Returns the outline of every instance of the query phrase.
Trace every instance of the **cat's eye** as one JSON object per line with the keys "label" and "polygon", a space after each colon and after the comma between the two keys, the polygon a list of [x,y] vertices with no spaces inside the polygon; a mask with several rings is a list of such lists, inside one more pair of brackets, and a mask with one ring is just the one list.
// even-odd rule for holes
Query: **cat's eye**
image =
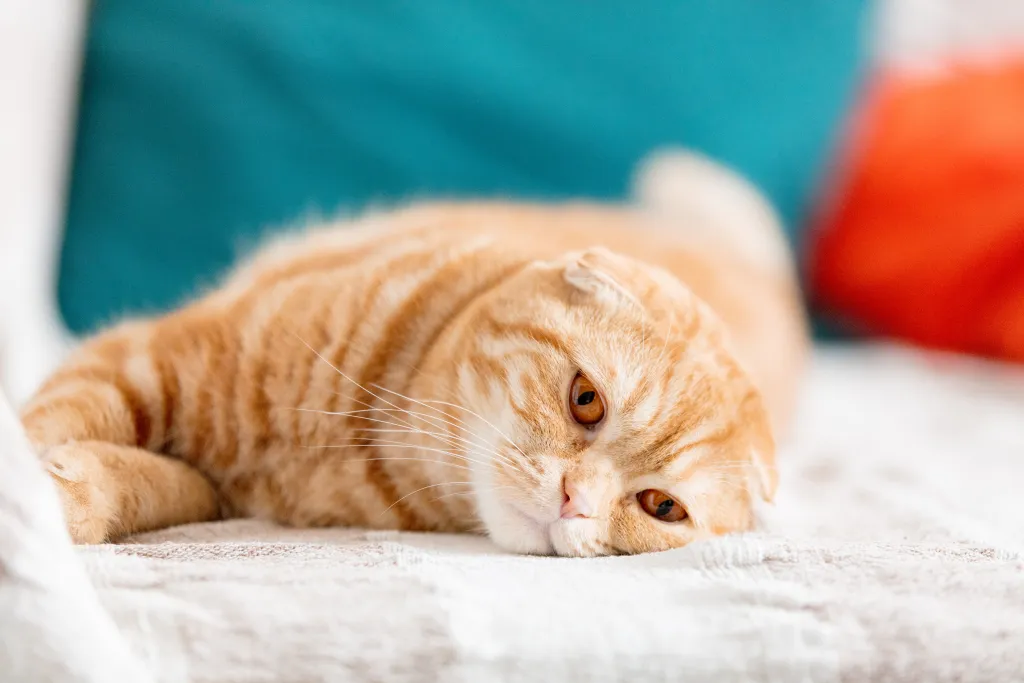
{"label": "cat's eye", "polygon": [[661,491],[653,489],[647,489],[637,494],[638,501],[644,511],[649,515],[661,521],[668,522],[677,522],[685,520],[688,516],[685,507],[671,496]]}
{"label": "cat's eye", "polygon": [[585,426],[591,427],[597,424],[604,418],[605,408],[599,393],[590,380],[578,373],[572,383],[569,398],[569,406],[571,415],[576,422]]}

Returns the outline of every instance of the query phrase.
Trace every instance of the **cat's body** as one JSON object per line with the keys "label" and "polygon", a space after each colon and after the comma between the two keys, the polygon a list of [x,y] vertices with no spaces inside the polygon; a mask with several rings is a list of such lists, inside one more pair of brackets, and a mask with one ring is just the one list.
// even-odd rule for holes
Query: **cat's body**
{"label": "cat's body", "polygon": [[[585,555],[662,549],[706,535],[750,528],[754,497],[772,495],[775,479],[771,430],[763,403],[778,429],[789,417],[804,347],[804,328],[792,271],[776,253],[750,259],[725,240],[698,239],[678,208],[647,210],[584,205],[434,204],[374,216],[274,244],[236,272],[221,289],[162,319],[125,323],[91,340],[48,382],[24,412],[23,421],[61,490],[72,536],[78,542],[100,542],[131,532],[232,514],[265,518],[293,525],[342,525],[448,531],[486,531],[500,544],[515,551]],[[665,521],[672,506],[687,513],[680,522]],[[775,230],[770,218],[755,230]]]}

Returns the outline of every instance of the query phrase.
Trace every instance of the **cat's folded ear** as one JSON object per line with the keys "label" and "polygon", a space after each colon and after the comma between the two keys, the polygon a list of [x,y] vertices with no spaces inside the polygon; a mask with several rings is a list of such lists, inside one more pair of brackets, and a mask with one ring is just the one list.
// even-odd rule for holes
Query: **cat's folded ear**
{"label": "cat's folded ear", "polygon": [[751,451],[751,461],[753,473],[753,484],[760,492],[761,497],[769,502],[774,498],[778,485],[778,475],[775,454],[776,447],[769,416],[759,392],[751,390],[743,400],[740,410],[740,418],[748,431]]}
{"label": "cat's folded ear", "polygon": [[628,259],[613,252],[607,248],[598,246],[579,252],[571,252],[564,257],[563,277],[565,281],[579,291],[592,295],[610,303],[617,303],[625,301],[637,303],[637,299],[622,283],[622,278],[627,275],[632,264]]}

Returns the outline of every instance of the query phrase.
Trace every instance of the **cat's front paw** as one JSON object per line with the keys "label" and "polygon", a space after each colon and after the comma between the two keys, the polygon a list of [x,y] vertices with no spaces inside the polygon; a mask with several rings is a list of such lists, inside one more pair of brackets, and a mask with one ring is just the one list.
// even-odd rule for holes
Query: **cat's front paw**
{"label": "cat's front paw", "polygon": [[111,538],[114,518],[112,502],[97,484],[98,478],[103,476],[102,467],[93,454],[81,447],[72,444],[68,444],[46,450],[42,463],[56,487],[61,504],[67,529],[73,542],[77,544],[95,544],[102,543]]}

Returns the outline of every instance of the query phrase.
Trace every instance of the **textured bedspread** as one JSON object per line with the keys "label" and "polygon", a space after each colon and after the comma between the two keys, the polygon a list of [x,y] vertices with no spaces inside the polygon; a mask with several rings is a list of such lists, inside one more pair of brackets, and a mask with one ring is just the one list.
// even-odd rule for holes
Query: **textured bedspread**
{"label": "textured bedspread", "polygon": [[129,646],[159,681],[639,681],[1024,681],[1024,376],[1004,367],[883,348],[822,351],[816,357],[798,430],[782,455],[783,485],[765,531],[651,555],[590,560],[507,556],[480,538],[336,530],[296,531],[243,522],[193,526],[148,535],[122,545],[79,548],[77,554]]}

